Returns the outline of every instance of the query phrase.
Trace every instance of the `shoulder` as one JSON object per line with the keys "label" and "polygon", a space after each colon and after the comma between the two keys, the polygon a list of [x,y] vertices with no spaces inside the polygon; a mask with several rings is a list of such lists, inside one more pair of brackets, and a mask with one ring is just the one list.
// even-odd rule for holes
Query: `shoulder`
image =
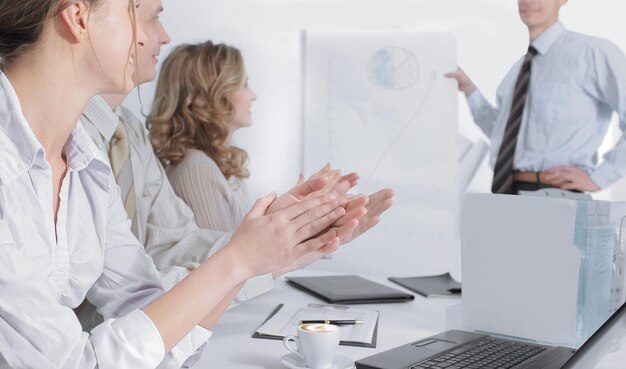
{"label": "shoulder", "polygon": [[126,123],[127,131],[145,140],[147,140],[149,132],[145,126],[144,120],[138,117],[129,109],[121,105],[118,109],[118,114],[124,121]]}
{"label": "shoulder", "polygon": [[216,162],[203,151],[191,148],[186,151],[185,157],[181,163],[179,163],[179,166],[184,167],[202,167],[208,169],[220,171],[220,170]]}
{"label": "shoulder", "polygon": [[226,181],[216,162],[205,153],[196,149],[187,149],[184,159],[179,163],[168,168],[168,174],[174,178],[178,177],[187,176],[202,177],[206,179],[220,180],[220,178]]}
{"label": "shoulder", "polygon": [[[598,58],[623,59],[624,57],[623,53],[619,47],[613,42],[605,38],[585,34],[571,31],[564,32],[564,34],[559,43],[562,51],[570,51],[567,53],[577,53],[579,56],[596,59]],[[572,57],[576,57],[575,55],[571,55]]]}

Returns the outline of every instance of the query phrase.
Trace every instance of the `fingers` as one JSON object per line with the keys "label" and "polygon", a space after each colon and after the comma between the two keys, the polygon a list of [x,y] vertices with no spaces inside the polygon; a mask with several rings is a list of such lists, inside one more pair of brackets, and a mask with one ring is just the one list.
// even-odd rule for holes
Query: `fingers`
{"label": "fingers", "polygon": [[580,191],[584,191],[578,184],[573,182],[569,182],[561,186],[560,188],[566,190]]}
{"label": "fingers", "polygon": [[565,185],[575,181],[576,177],[575,173],[568,167],[557,167],[550,169],[544,177],[546,184],[560,188]]}
{"label": "fingers", "polygon": [[390,189],[383,189],[369,196],[370,200],[366,207],[367,213],[359,219],[358,227],[353,231],[349,238],[342,238],[342,242],[349,242],[350,240],[359,236],[379,223],[381,214],[392,206],[394,192]]}
{"label": "fingers", "polygon": [[338,236],[341,241],[341,243],[345,243],[353,238],[353,234],[360,224],[360,220],[355,219],[351,219],[344,224],[340,226],[335,228]]}
{"label": "fingers", "polygon": [[354,187],[357,183],[359,178],[360,178],[358,174],[354,172],[350,173],[341,177],[341,181],[345,181],[349,183],[350,184],[350,188]]}
{"label": "fingers", "polygon": [[319,215],[328,209],[327,205],[313,209],[297,218],[292,223],[292,225],[298,228],[295,234],[298,240],[305,240],[319,234],[328,228],[345,214],[345,209],[341,207],[336,208],[323,215]]}
{"label": "fingers", "polygon": [[250,210],[245,217],[247,219],[259,217],[264,215],[269,207],[276,198],[276,193],[272,192],[264,197],[257,199]]}
{"label": "fingers", "polygon": [[302,183],[297,185],[288,191],[286,194],[290,194],[295,196],[298,198],[303,198],[325,187],[327,180],[323,177],[318,178],[312,178]]}
{"label": "fingers", "polygon": [[282,218],[280,219],[292,220],[302,215],[315,208],[331,204],[332,209],[339,207],[341,202],[346,202],[344,201],[337,201],[336,197],[332,195],[324,195],[310,198],[303,200],[275,213],[278,216]]}
{"label": "fingers", "polygon": [[330,189],[329,194],[339,197],[345,195],[348,191],[350,188],[350,184],[346,181],[340,181],[334,186]]}
{"label": "fingers", "polygon": [[300,173],[297,181],[297,185],[302,185],[300,184],[304,183],[304,174],[302,173]]}
{"label": "fingers", "polygon": [[369,215],[373,216],[377,216],[381,214],[388,209],[393,205],[393,198],[394,192],[390,189],[383,189],[369,196],[370,201],[367,207]]}
{"label": "fingers", "polygon": [[317,178],[322,176],[331,169],[330,164],[331,163],[326,163],[320,170],[312,175],[311,178]]}
{"label": "fingers", "polygon": [[333,252],[339,247],[340,241],[337,235],[337,230],[332,229],[317,237],[308,240],[300,244],[297,248],[299,253],[303,256],[310,253],[315,252],[326,254]]}
{"label": "fingers", "polygon": [[348,223],[350,220],[354,219],[358,220],[363,217],[368,213],[366,206],[370,198],[360,195],[352,198],[348,203],[346,207],[346,214],[340,219],[335,223],[335,226],[342,226]]}

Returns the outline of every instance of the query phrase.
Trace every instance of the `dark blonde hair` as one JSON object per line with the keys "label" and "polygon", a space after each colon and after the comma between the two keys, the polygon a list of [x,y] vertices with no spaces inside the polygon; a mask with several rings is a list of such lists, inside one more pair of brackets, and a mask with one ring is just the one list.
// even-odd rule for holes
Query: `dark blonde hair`
{"label": "dark blonde hair", "polygon": [[188,149],[193,148],[202,151],[216,162],[224,176],[228,179],[232,176],[239,178],[249,178],[249,172],[245,167],[248,157],[247,153],[242,149],[228,145],[226,141],[229,131],[227,124],[233,117],[235,112],[231,99],[232,94],[244,84],[245,73],[242,56],[238,49],[224,44],[216,44],[209,41],[199,44],[186,44],[178,46],[164,61],[158,80],[152,111],[146,119],[146,123],[150,131],[150,139],[159,158],[164,164],[177,164],[183,160]]}
{"label": "dark blonde hair", "polygon": [[[39,40],[46,21],[73,4],[81,1],[89,7],[89,14],[101,5],[104,0],[0,0],[0,69],[8,66],[13,62],[28,48]],[[129,9],[134,31],[136,27],[135,0],[129,0]],[[136,31],[133,35],[133,44],[136,52]]]}

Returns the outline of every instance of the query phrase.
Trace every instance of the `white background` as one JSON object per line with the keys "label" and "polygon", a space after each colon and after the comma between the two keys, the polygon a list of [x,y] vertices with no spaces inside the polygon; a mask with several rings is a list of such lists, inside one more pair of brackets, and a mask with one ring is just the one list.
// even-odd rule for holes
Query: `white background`
{"label": "white background", "polygon": [[[516,0],[218,0],[163,0],[165,10],[161,18],[172,39],[172,43],[163,48],[162,59],[176,43],[197,42],[209,39],[234,45],[243,51],[251,86],[259,96],[253,107],[254,126],[240,131],[235,137],[237,144],[247,150],[251,157],[249,188],[253,197],[275,190],[281,192],[293,185],[302,167],[302,139],[300,65],[300,30],[310,27],[356,28],[408,28],[429,31],[449,31],[457,38],[459,63],[489,99],[494,100],[496,87],[514,62],[525,53],[528,42],[527,30],[518,18]],[[619,0],[572,0],[561,10],[561,18],[566,27],[572,30],[608,38],[626,50],[626,24],[622,21],[626,15],[626,2]],[[459,131],[472,139],[481,138],[482,132],[474,125],[463,97],[459,94]],[[477,192],[489,192],[491,173],[484,163],[469,190]],[[626,181],[622,181],[609,191],[604,191],[595,198],[626,199]],[[144,113],[149,111],[154,84],[145,84],[140,90]],[[137,112],[141,109],[137,94],[132,94],[125,104]],[[616,138],[619,133],[615,130],[609,140]],[[348,172],[352,168],[341,168]]]}
{"label": "white background", "polygon": [[[252,174],[249,184],[253,197],[274,190],[283,190],[291,186],[302,167],[301,143],[299,30],[308,27],[367,28],[390,28],[401,27],[453,33],[457,39],[459,63],[489,99],[494,99],[496,87],[515,60],[523,54],[528,42],[527,33],[517,14],[517,1],[513,0],[218,0],[163,0],[165,10],[161,18],[172,39],[172,43],[163,48],[162,59],[173,46],[183,42],[196,42],[208,39],[232,44],[243,51],[252,86],[259,96],[253,108],[254,126],[239,133],[234,139],[249,152],[251,159],[250,167]],[[626,2],[618,0],[571,0],[561,10],[561,19],[569,29],[608,38],[626,50],[626,25],[622,21],[626,15]],[[462,133],[474,140],[483,134],[472,122],[465,100],[459,95],[459,126]],[[484,165],[471,187],[472,191],[485,192],[489,190],[491,174]],[[626,199],[626,183],[620,183],[609,193],[599,194],[602,198]],[[146,84],[141,89],[144,113],[149,111],[154,84]],[[126,104],[138,113],[140,108],[137,95],[133,93]]]}

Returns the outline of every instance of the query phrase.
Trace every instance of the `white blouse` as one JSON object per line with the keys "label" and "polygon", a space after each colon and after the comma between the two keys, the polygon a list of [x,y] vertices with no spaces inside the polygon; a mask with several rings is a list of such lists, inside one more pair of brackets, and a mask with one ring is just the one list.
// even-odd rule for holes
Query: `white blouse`
{"label": "white blouse", "polygon": [[[25,119],[17,96],[6,76],[0,73],[0,352],[12,368],[154,368],[165,358],[164,347],[158,330],[141,309],[163,293],[156,270],[150,258],[130,231],[130,223],[122,205],[117,185],[107,162],[80,125],[75,128],[65,147],[68,169],[60,188],[60,203],[55,226],[52,199],[52,172],[43,148]],[[106,320],[90,332],[84,332],[73,311],[86,297],[96,307]],[[179,366],[209,338],[210,332],[197,326],[195,333],[203,332],[203,339],[190,340],[188,336],[169,354]]]}
{"label": "white blouse", "polygon": [[234,177],[227,180],[213,159],[200,150],[194,149],[188,149],[184,158],[179,164],[167,167],[167,174],[177,195],[183,199],[188,206],[192,209],[200,227],[226,231],[232,231],[236,229],[251,206],[249,195],[244,181]]}

